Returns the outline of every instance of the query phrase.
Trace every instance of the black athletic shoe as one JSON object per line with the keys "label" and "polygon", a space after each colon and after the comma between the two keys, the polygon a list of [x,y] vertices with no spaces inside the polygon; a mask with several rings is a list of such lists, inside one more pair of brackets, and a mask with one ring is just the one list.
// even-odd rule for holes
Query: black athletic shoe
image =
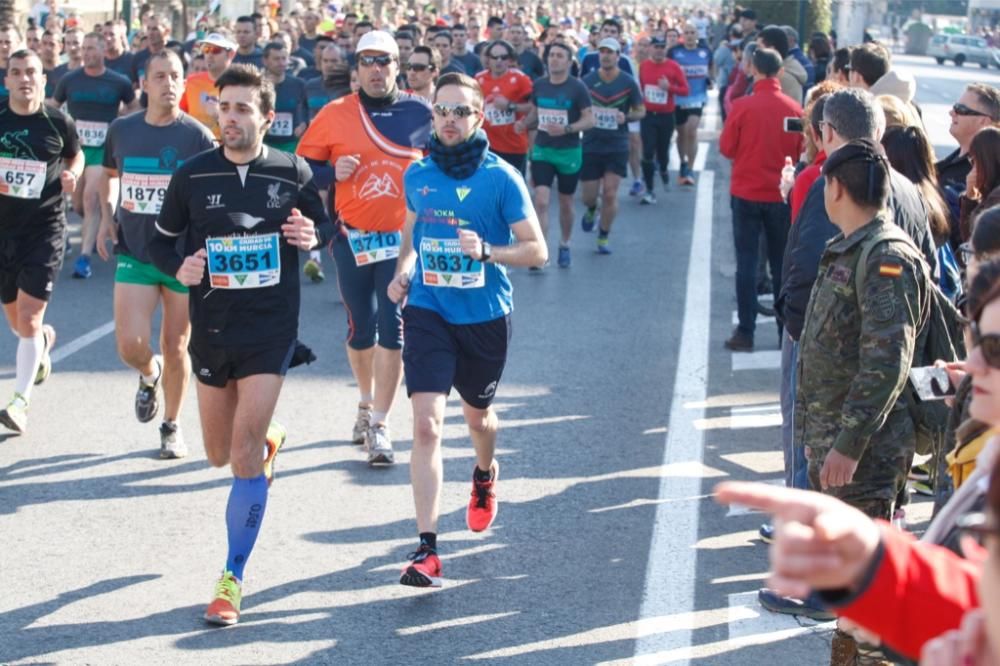
{"label": "black athletic shoe", "polygon": [[140,375],[138,388],[135,399],[135,413],[139,422],[144,423],[152,421],[158,413],[159,408],[158,389],[159,385],[162,380],[163,369],[162,362],[159,357],[154,358],[160,369],[159,376],[153,385],[146,384]]}

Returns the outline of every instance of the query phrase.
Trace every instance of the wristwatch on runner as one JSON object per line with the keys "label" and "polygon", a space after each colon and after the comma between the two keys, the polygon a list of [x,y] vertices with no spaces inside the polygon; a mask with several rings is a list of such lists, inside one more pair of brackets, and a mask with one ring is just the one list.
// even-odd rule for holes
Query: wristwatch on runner
{"label": "wristwatch on runner", "polygon": [[480,261],[483,263],[487,263],[491,256],[491,244],[486,241],[482,242],[481,256]]}

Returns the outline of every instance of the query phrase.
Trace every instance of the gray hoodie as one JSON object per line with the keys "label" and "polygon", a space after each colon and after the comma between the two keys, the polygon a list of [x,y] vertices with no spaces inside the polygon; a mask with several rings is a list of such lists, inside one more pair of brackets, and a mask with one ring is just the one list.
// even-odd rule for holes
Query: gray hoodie
{"label": "gray hoodie", "polygon": [[780,77],[780,83],[782,92],[800,104],[804,98],[804,86],[807,79],[807,73],[805,69],[794,56],[787,56],[783,62],[783,72]]}

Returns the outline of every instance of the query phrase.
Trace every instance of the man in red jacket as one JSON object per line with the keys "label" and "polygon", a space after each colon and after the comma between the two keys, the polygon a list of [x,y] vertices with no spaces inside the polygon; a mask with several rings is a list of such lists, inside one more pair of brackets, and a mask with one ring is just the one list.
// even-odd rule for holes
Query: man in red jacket
{"label": "man in red jacket", "polygon": [[724,343],[732,351],[752,351],[757,309],[756,283],[760,233],[765,233],[773,284],[777,290],[781,283],[780,273],[786,238],[790,222],[790,211],[780,192],[781,171],[787,156],[797,161],[802,149],[801,132],[785,132],[783,120],[787,117],[802,118],[801,104],[781,92],[779,78],[783,63],[778,52],[768,48],[758,48],[753,56],[751,71],[754,81],[753,94],[735,101],[720,138],[720,152],[733,161],[730,187],[734,238],[737,259],[736,284],[739,323],[731,338]]}
{"label": "man in red jacket", "polygon": [[640,203],[647,205],[657,203],[653,191],[654,172],[657,164],[664,187],[669,183],[668,160],[671,140],[674,130],[674,114],[677,96],[689,95],[689,86],[683,70],[675,61],[666,58],[666,41],[663,36],[655,35],[651,38],[651,58],[642,62],[639,68],[639,81],[647,114],[640,121],[642,152],[642,170],[646,191]]}

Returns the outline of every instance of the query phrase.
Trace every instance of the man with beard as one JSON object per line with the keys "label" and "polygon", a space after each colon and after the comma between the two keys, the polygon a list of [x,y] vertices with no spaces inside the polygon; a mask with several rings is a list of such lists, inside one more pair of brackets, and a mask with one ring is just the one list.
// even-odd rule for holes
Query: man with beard
{"label": "man with beard", "polygon": [[475,80],[460,74],[441,76],[433,103],[434,127],[429,156],[410,167],[405,176],[406,218],[396,275],[388,289],[395,303],[407,298],[404,320],[407,335],[404,355],[406,383],[413,410],[414,427],[411,472],[419,544],[401,575],[400,584],[419,587],[440,587],[442,574],[436,539],[443,474],[441,439],[447,398],[453,386],[459,394],[476,457],[465,522],[471,531],[484,532],[497,516],[496,486],[499,466],[494,457],[499,420],[491,406],[504,369],[511,332],[512,290],[505,266],[535,267],[547,261],[546,245],[523,178],[514,168],[488,150],[489,143],[482,129],[484,109],[483,94]]}
{"label": "man with beard", "polygon": [[191,339],[189,349],[195,374],[206,457],[214,467],[230,464],[234,478],[225,512],[229,547],[225,566],[204,616],[212,624],[231,625],[239,621],[244,567],[256,541],[265,511],[277,453],[286,438],[283,429],[270,423],[286,372],[295,359],[300,301],[297,253],[327,243],[333,232],[305,160],[263,145],[263,138],[274,116],[274,90],[269,80],[251,65],[237,65],[224,72],[217,82],[220,93],[219,114],[223,147],[197,155],[179,168],[171,179],[149,248],[155,267],[190,289]]}

